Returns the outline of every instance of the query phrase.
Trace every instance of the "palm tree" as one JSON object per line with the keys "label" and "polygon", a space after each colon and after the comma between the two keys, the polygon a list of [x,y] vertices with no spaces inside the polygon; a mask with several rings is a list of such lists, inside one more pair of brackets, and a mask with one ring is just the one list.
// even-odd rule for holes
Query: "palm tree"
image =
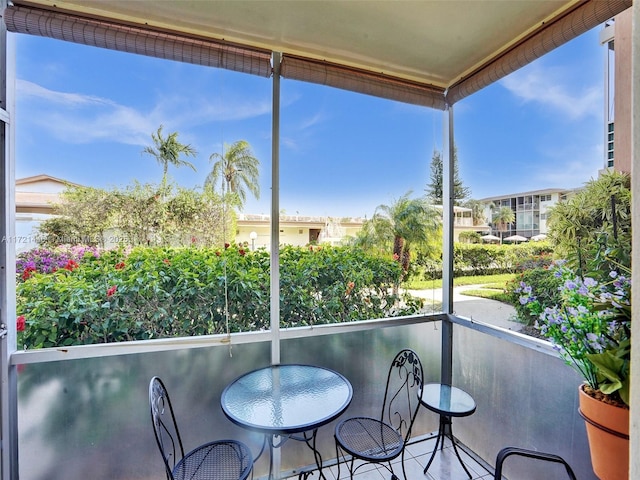
{"label": "palm tree", "polygon": [[463,206],[472,210],[472,218],[474,226],[479,225],[484,225],[486,221],[484,214],[484,204],[478,200],[470,199],[463,204]]}
{"label": "palm tree", "polygon": [[501,234],[507,230],[507,226],[515,221],[515,215],[512,209],[507,206],[502,206],[497,212],[493,214],[492,220],[494,224],[501,233]]}
{"label": "palm tree", "polygon": [[220,179],[222,182],[222,191],[223,197],[228,193],[232,193],[237,195],[241,206],[245,203],[248,189],[258,200],[260,195],[259,182],[259,160],[253,156],[249,143],[243,140],[238,140],[230,146],[225,145],[225,150],[224,156],[214,152],[210,157],[210,161],[217,159],[213,166],[213,168],[205,180],[205,185],[214,186]]}
{"label": "palm tree", "polygon": [[142,152],[155,157],[157,161],[163,168],[162,186],[166,187],[169,163],[177,167],[183,166],[187,166],[196,171],[194,165],[180,158],[181,154],[189,156],[195,157],[196,151],[189,145],[183,144],[177,141],[178,132],[174,132],[170,134],[164,139],[162,135],[163,125],[160,125],[156,133],[151,134],[154,146],[147,146]]}
{"label": "palm tree", "polygon": [[[409,271],[412,245],[426,244],[432,232],[437,231],[439,224],[439,213],[429,205],[425,198],[410,198],[412,192],[410,190],[391,205],[379,205],[376,209],[372,218],[363,230],[367,236],[373,236],[377,244],[388,246],[392,245],[394,257],[401,264],[405,275]],[[361,238],[359,243],[366,244],[370,239]]]}

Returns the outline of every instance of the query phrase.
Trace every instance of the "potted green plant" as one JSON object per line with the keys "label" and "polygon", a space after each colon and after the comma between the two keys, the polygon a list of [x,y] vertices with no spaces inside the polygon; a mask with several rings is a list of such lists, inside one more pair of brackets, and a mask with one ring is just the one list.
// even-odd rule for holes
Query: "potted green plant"
{"label": "potted green plant", "polygon": [[617,271],[611,271],[606,281],[599,281],[593,278],[576,275],[563,261],[553,263],[550,269],[552,274],[561,280],[560,292],[561,300],[560,304],[542,309],[532,288],[523,283],[519,286],[520,303],[539,315],[537,326],[542,334],[551,342],[568,364],[574,367],[585,379],[579,390],[580,412],[586,423],[594,472],[602,480],[620,480],[628,477],[629,396],[631,335],[631,285],[628,276]]}

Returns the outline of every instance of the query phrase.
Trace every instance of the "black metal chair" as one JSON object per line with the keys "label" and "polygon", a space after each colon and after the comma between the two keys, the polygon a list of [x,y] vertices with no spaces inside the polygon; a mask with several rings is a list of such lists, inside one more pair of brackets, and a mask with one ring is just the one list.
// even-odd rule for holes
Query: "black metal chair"
{"label": "black metal chair", "polygon": [[497,454],[494,480],[502,480],[503,463],[508,457],[514,455],[562,464],[565,468],[569,479],[573,480],[577,480],[575,475],[569,464],[560,456],[553,454],[515,447],[505,447]]}
{"label": "black metal chair", "polygon": [[[381,464],[390,472],[393,480],[398,478],[394,473],[391,461],[401,456],[403,475],[407,478],[404,462],[405,446],[411,435],[411,430],[420,405],[423,381],[423,370],[418,355],[410,349],[403,349],[395,356],[389,370],[381,414],[379,418],[363,417],[354,417],[343,420],[336,425],[335,434],[336,455],[338,462],[338,480],[340,476],[340,458],[346,459],[348,453],[351,458],[348,462],[351,479],[359,468],[369,463]],[[364,461],[355,467],[356,460]]]}
{"label": "black metal chair", "polygon": [[246,480],[253,472],[253,458],[250,450],[245,444],[234,440],[220,440],[207,443],[192,450],[185,455],[182,441],[168,393],[161,379],[156,376],[151,379],[149,386],[149,398],[151,415],[156,441],[162,455],[168,480]]}

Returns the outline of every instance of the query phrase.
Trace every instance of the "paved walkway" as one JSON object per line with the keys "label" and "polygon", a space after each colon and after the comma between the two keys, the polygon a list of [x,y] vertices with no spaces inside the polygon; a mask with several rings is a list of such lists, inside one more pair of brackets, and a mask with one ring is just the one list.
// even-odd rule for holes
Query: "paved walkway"
{"label": "paved walkway", "polygon": [[[476,290],[481,287],[477,285],[454,287],[453,301],[454,305],[454,313],[459,316],[487,323],[509,329],[515,331],[520,331],[522,324],[518,322],[514,321],[516,314],[515,308],[504,303],[493,300],[472,296],[464,295],[464,290]],[[430,303],[437,304],[439,309],[439,305],[442,300],[442,289],[412,290],[408,291],[413,295],[425,299],[428,308]]]}

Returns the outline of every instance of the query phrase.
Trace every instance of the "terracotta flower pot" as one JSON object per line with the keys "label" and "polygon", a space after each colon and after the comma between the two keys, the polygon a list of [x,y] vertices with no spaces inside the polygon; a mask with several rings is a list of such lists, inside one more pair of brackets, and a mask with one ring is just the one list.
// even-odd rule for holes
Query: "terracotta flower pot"
{"label": "terracotta flower pot", "polygon": [[623,480],[628,478],[629,462],[629,410],[602,402],[585,393],[582,384],[579,389],[579,396],[580,414],[585,419],[590,450],[592,465],[595,474],[601,480]]}

